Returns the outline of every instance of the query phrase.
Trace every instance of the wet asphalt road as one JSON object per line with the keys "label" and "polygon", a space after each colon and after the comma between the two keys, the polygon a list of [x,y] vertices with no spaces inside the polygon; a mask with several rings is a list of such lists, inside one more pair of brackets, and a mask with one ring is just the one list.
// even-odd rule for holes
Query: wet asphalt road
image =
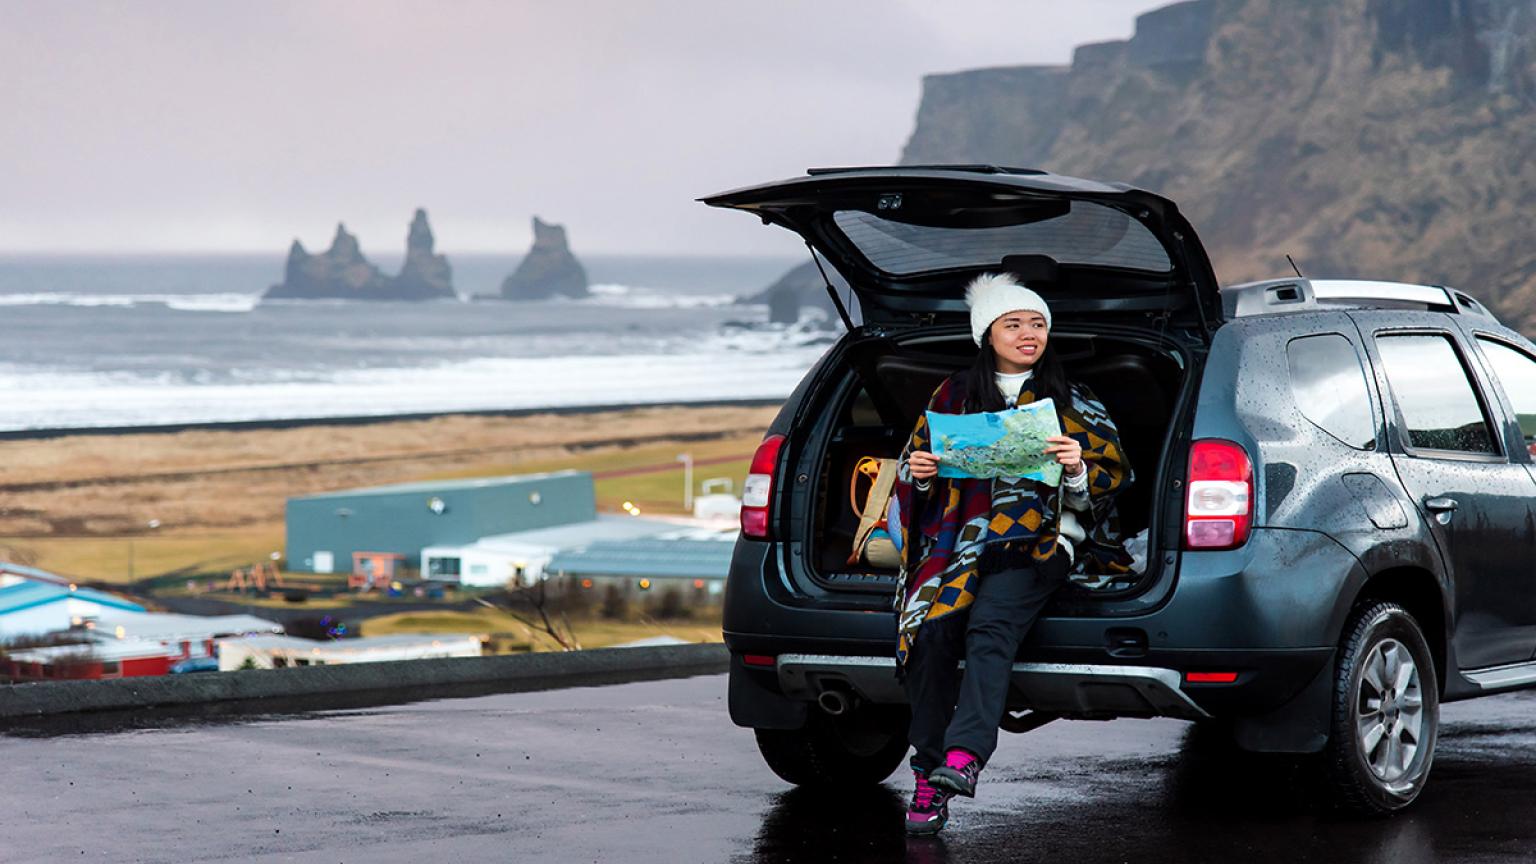
{"label": "wet asphalt road", "polygon": [[975,801],[959,801],[941,840],[907,841],[899,829],[909,777],[901,771],[880,788],[828,798],[789,788],[762,766],[750,733],[729,724],[722,676],[594,688],[502,695],[299,716],[157,722],[144,728],[101,728],[35,737],[14,732],[0,739],[5,782],[0,790],[0,862],[116,861],[451,862],[889,862],[1370,862],[1410,864],[1536,860],[1536,694],[1515,694],[1446,706],[1439,753],[1428,788],[1411,812],[1386,820],[1348,822],[1320,814],[1291,763],[1239,757],[1178,721],[1063,722],[1004,740]]}

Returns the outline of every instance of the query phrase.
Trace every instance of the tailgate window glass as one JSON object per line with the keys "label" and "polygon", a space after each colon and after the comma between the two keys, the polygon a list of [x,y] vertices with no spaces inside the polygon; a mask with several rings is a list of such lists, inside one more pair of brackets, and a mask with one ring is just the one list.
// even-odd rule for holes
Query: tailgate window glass
{"label": "tailgate window glass", "polygon": [[1493,368],[1495,376],[1509,400],[1517,416],[1522,435],[1529,450],[1536,455],[1536,361],[1527,354],[1502,343],[1486,339],[1479,339],[1483,351]]}
{"label": "tailgate window glass", "polygon": [[1292,340],[1287,347],[1291,386],[1296,405],[1307,419],[1336,439],[1357,449],[1373,449],[1375,445],[1375,424],[1363,370],[1356,350],[1347,338],[1337,334],[1325,334]]}
{"label": "tailgate window glass", "polygon": [[1493,437],[1461,358],[1448,337],[1437,335],[1378,336],[1377,344],[1394,398],[1403,418],[1410,447],[1463,452],[1494,453]]}
{"label": "tailgate window glass", "polygon": [[936,227],[894,221],[860,210],[838,210],[833,216],[836,225],[870,262],[886,273],[905,275],[954,268],[997,265],[1006,255],[1045,254],[1059,263],[1113,267],[1167,274],[1172,268],[1167,252],[1152,231],[1119,210],[1090,202],[1073,201],[1064,214],[1019,224],[996,227]]}

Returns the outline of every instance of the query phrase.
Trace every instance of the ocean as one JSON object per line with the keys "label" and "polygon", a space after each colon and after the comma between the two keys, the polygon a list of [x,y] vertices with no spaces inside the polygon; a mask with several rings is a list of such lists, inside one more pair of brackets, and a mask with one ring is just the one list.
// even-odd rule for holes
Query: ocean
{"label": "ocean", "polygon": [[[836,333],[807,320],[792,326],[768,325],[766,307],[737,305],[735,298],[759,291],[799,262],[793,259],[583,256],[594,296],[581,300],[413,303],[297,301],[258,304],[259,293],[282,278],[284,256],[0,256],[0,432],[468,411],[779,398],[789,393]],[[495,293],[519,256],[449,256],[460,297]],[[373,260],[387,273],[398,270],[399,260],[377,255]]]}

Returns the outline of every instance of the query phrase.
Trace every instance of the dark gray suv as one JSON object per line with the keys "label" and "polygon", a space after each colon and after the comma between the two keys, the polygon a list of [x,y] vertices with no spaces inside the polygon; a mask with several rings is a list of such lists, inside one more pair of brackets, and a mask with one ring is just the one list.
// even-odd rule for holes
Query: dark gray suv
{"label": "dark gray suv", "polygon": [[847,563],[858,517],[847,497],[851,473],[861,456],[897,456],[933,388],[973,354],[961,287],[981,271],[1016,272],[1048,299],[1056,319],[1051,338],[1074,377],[1090,386],[1114,416],[1137,479],[1119,500],[1121,527],[1137,560],[1134,574],[1106,582],[1077,575],[1042,617],[1019,655],[1005,728],[1020,732],[1057,718],[1173,717],[1230,727],[1239,746],[1252,751],[1316,755],[1334,799],[1353,811],[1387,812],[1409,805],[1423,788],[1433,759],[1440,702],[1536,685],[1536,473],[1536,348],[1461,291],[1436,286],[1288,279],[1219,288],[1200,241],[1172,202],[1143,190],[1027,170],[974,166],[812,170],[807,176],[704,198],[795,231],[850,286],[846,294],[827,286],[847,329],[791,395],[753,460],[725,602],[724,632],[732,654],[729,703],[734,722],[753,729],[769,767],[794,784],[879,782],[898,766],[906,751],[904,694],[894,675],[896,572]]}

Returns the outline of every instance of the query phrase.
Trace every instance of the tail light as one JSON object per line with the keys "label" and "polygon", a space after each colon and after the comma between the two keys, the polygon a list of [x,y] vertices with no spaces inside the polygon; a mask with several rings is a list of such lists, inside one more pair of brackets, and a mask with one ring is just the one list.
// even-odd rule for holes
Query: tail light
{"label": "tail light", "polygon": [[1193,442],[1190,454],[1185,522],[1185,548],[1190,549],[1217,550],[1237,548],[1245,543],[1250,533],[1254,493],[1252,462],[1245,450],[1237,443],[1216,439],[1206,439]]}
{"label": "tail light", "polygon": [[741,528],[744,536],[756,539],[770,539],[770,515],[775,471],[784,439],[783,435],[770,435],[764,439],[755,452],[743,489],[741,513]]}

